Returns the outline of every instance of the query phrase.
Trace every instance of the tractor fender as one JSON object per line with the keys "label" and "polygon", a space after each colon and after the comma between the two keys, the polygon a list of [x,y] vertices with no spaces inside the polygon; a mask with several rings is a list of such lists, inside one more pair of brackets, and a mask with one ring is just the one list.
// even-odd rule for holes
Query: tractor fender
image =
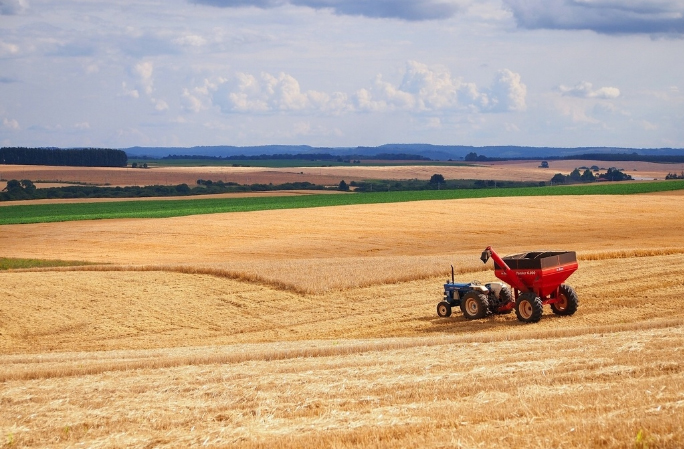
{"label": "tractor fender", "polygon": [[485,286],[479,285],[474,285],[470,287],[472,290],[480,292],[484,294],[488,294],[489,293],[489,289]]}
{"label": "tractor fender", "polygon": [[500,297],[500,293],[504,286],[504,284],[496,282],[486,284],[498,299]]}

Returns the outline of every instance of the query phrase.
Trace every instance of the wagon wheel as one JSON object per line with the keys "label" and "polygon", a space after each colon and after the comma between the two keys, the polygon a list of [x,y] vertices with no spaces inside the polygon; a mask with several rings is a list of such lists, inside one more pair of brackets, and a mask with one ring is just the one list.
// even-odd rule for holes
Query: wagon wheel
{"label": "wagon wheel", "polygon": [[473,291],[468,291],[463,297],[461,301],[462,306],[461,308],[466,319],[477,319],[484,318],[487,314],[489,303],[486,295]]}
{"label": "wagon wheel", "polygon": [[558,302],[551,304],[551,308],[554,314],[565,316],[573,315],[576,311],[578,307],[578,298],[576,293],[572,287],[566,284],[561,284],[557,298]]}
{"label": "wagon wheel", "polygon": [[543,307],[541,299],[532,292],[525,292],[518,298],[515,309],[518,320],[528,323],[538,322],[541,318],[543,311]]}
{"label": "wagon wheel", "polygon": [[441,301],[437,306],[437,312],[438,316],[443,317],[441,318],[448,317],[451,315],[452,311],[451,305],[447,302],[445,301]]}

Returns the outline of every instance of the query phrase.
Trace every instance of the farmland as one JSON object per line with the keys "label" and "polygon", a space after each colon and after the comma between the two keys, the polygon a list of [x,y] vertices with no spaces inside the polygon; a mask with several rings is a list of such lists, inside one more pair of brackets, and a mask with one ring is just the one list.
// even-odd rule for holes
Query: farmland
{"label": "farmland", "polygon": [[[584,191],[585,195],[458,197],[418,197],[397,202],[307,204],[298,209],[226,210],[204,215],[8,224],[0,228],[0,257],[28,261],[0,274],[0,438],[10,447],[176,447],[180,446],[239,447],[681,447],[684,441],[684,375],[680,363],[684,346],[684,190],[630,192]],[[540,323],[525,326],[509,314],[467,322],[458,314],[440,319],[434,311],[452,263],[458,280],[494,280],[491,264],[484,267],[477,257],[487,244],[504,254],[538,248],[577,250],[581,268],[569,279],[580,295],[580,310],[572,317],[554,317],[547,308]],[[32,260],[65,261],[36,268]],[[155,201],[141,201],[141,208],[155,209]],[[8,217],[13,206],[3,206],[0,217]],[[68,260],[89,265],[66,267]],[[330,195],[332,202],[352,195]],[[613,188],[605,185],[575,188]]]}

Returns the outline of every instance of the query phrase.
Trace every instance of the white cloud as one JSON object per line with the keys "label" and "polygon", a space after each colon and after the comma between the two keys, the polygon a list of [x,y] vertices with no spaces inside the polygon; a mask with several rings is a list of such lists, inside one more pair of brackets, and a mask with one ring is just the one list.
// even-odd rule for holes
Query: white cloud
{"label": "white cloud", "polygon": [[490,96],[493,102],[489,109],[495,111],[524,111],[526,108],[526,100],[527,88],[521,81],[521,76],[507,69],[504,69],[497,72],[494,82],[490,90],[491,94]]}
{"label": "white cloud", "polygon": [[161,112],[169,109],[169,107],[166,101],[152,98],[152,101],[154,105],[156,110]]}
{"label": "white cloud", "polygon": [[143,62],[136,64],[133,71],[139,77],[139,81],[147,95],[151,95],[154,89],[153,86],[153,74],[154,68],[152,62]]}
{"label": "white cloud", "polygon": [[21,14],[27,10],[29,6],[28,2],[25,0],[0,0],[0,15],[14,15]]}
{"label": "white cloud", "polygon": [[4,42],[0,41],[0,56],[4,56],[15,55],[19,53],[19,48],[17,45]]}
{"label": "white cloud", "polygon": [[470,4],[470,0],[333,0],[188,0],[193,3],[229,8],[244,7],[272,8],[291,5],[316,9],[327,9],[338,15],[364,16],[374,18],[393,18],[412,21],[443,19],[452,17]]}
{"label": "white cloud", "polygon": [[75,123],[74,126],[76,129],[85,130],[90,129],[90,124],[87,122],[77,122],[79,123]]}
{"label": "white cloud", "polygon": [[129,89],[126,82],[122,82],[122,86],[123,96],[127,96],[135,99],[139,98],[139,93],[137,89]]}
{"label": "white cloud", "polygon": [[461,108],[468,108],[483,112],[525,111],[526,87],[521,81],[520,75],[507,69],[497,72],[494,82],[489,88],[478,88],[477,84],[464,82],[459,78],[453,77],[449,71],[440,67],[433,68],[415,61],[409,61],[401,84],[398,87],[384,81],[378,75],[372,88],[359,90],[356,95],[356,104],[359,109],[370,111],[395,110],[405,110],[417,112],[451,110]]}
{"label": "white cloud", "polygon": [[642,0],[503,0],[505,5],[512,11],[518,25],[523,28],[536,29],[592,30],[600,33],[611,34],[630,34],[634,33],[659,34],[684,34],[684,0],[656,0],[652,1]]}
{"label": "white cloud", "polygon": [[404,111],[417,114],[441,111],[472,110],[482,112],[512,112],[525,110],[527,90],[519,74],[506,69],[499,71],[490,87],[479,88],[473,83],[467,83],[455,77],[444,67],[431,67],[415,61],[408,61],[402,80],[398,85],[387,81],[381,75],[377,75],[370,87],[359,88],[352,96],[342,92],[330,93],[312,90],[303,90],[298,80],[284,72],[276,76],[265,72],[258,77],[250,73],[237,72],[230,77],[204,81],[204,85],[184,90],[181,96],[184,107],[187,111],[198,112],[216,104],[222,112],[239,113],[264,113],[287,112],[338,114],[357,111],[364,112],[379,112]]}
{"label": "white cloud", "polygon": [[3,121],[3,127],[4,127],[11,130],[19,130],[20,126],[17,120],[15,119],[10,119],[4,118]]}
{"label": "white cloud", "polygon": [[[266,112],[289,111],[314,111],[335,113],[349,109],[349,104],[346,94],[339,92],[335,92],[331,94],[312,90],[302,91],[299,82],[291,75],[282,72],[277,76],[263,72],[259,78],[247,73],[237,72],[232,78],[220,78],[214,83],[206,81],[205,86],[194,90],[198,94],[204,90],[211,98],[212,103],[219,106],[223,112]],[[187,98],[192,103],[189,92]],[[194,99],[201,103],[198,97]]]}
{"label": "white cloud", "polygon": [[565,96],[569,96],[581,98],[613,99],[614,99],[620,96],[620,90],[615,87],[602,87],[594,90],[592,83],[584,81],[577,84],[571,87],[560,85],[558,89]]}

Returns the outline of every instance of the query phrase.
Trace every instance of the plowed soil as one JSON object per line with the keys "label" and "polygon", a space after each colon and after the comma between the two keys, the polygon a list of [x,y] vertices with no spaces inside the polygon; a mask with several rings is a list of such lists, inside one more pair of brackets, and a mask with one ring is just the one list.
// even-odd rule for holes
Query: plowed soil
{"label": "plowed soil", "polygon": [[[199,446],[230,447],[681,447],[684,442],[684,376],[681,365],[684,337],[684,194],[533,198],[501,198],[225,214],[157,220],[121,220],[5,226],[0,229],[0,257],[87,260],[101,266],[0,272],[0,431],[5,443],[13,447],[157,447]],[[450,318],[439,318],[434,311],[453,263],[458,280],[495,281],[490,263],[484,267],[477,258],[487,244],[504,254],[536,249],[577,250],[581,268],[567,280],[580,296],[580,308],[573,317],[556,317],[547,306],[539,324],[521,324],[512,313],[467,322],[456,309]]]}

